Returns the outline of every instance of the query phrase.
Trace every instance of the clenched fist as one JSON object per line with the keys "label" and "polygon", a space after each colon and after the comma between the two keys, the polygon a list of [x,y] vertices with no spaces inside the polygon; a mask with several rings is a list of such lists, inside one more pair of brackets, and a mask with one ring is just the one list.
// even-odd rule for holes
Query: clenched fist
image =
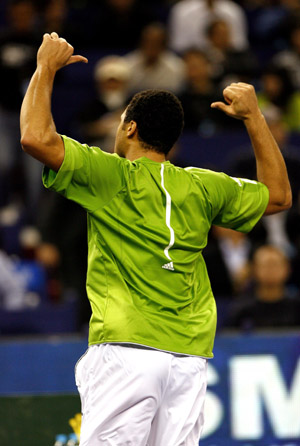
{"label": "clenched fist", "polygon": [[85,57],[78,55],[73,55],[74,49],[64,38],[60,38],[57,33],[53,32],[50,34],[46,33],[43,37],[43,41],[38,51],[37,58],[37,66],[45,66],[54,72],[65,66],[73,63],[82,62],[86,63],[89,61]]}
{"label": "clenched fist", "polygon": [[232,117],[237,119],[244,120],[257,116],[261,116],[254,87],[252,85],[240,82],[238,83],[233,83],[224,89],[223,94],[225,100],[227,104],[220,102],[213,102],[210,107],[218,109],[224,112],[228,115]]}

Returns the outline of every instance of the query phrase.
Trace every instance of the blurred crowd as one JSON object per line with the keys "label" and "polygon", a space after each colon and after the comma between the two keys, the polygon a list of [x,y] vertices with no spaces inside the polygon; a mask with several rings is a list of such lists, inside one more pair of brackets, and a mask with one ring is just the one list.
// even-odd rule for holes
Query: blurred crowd
{"label": "blurred crowd", "polygon": [[[0,4],[0,334],[23,332],[17,324],[3,328],[1,318],[7,312],[30,312],[50,304],[58,309],[70,301],[77,303],[77,319],[74,330],[86,329],[90,313],[85,287],[87,249],[86,234],[86,215],[80,207],[49,191],[43,190],[41,179],[42,165],[23,153],[20,146],[19,116],[21,103],[36,63],[36,53],[45,32],[55,31],[74,46],[76,53],[89,57],[89,64],[69,66],[57,74],[53,97],[53,115],[59,132],[108,151],[113,151],[115,133],[121,114],[134,93],[144,89],[154,88],[171,90],[181,99],[185,114],[185,128],[183,138],[171,152],[170,161],[183,167],[190,165],[190,152],[194,150],[193,161],[197,165],[197,147],[188,149],[184,143],[184,135],[192,135],[203,144],[217,149],[222,135],[224,158],[213,164],[203,156],[201,166],[224,171],[236,177],[256,179],[255,161],[242,124],[209,107],[212,101],[221,100],[224,87],[232,82],[248,82],[255,86],[260,107],[285,158],[293,192],[293,206],[289,211],[262,219],[249,235],[217,227],[212,228],[204,255],[219,310],[219,329],[234,328],[240,330],[252,330],[261,328],[300,327],[300,127],[300,0],[3,0]],[[233,135],[244,135],[237,141],[243,141],[232,150]],[[230,152],[230,163],[224,164],[227,147]]]}

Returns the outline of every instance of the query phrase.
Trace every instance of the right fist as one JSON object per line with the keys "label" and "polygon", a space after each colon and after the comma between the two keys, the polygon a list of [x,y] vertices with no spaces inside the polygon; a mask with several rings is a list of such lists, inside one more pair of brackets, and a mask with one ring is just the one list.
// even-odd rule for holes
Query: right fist
{"label": "right fist", "polygon": [[88,62],[87,58],[79,55],[73,55],[74,49],[64,38],[60,38],[56,32],[52,32],[51,34],[46,33],[43,37],[43,41],[38,51],[37,58],[37,66],[46,66],[51,70],[55,72],[61,68],[67,65],[78,62]]}

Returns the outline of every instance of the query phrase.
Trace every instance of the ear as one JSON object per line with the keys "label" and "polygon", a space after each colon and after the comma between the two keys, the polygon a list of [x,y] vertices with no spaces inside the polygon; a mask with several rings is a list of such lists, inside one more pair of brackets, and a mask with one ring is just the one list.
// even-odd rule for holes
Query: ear
{"label": "ear", "polygon": [[135,133],[137,130],[137,125],[135,121],[131,120],[128,125],[127,130],[127,137],[132,137]]}

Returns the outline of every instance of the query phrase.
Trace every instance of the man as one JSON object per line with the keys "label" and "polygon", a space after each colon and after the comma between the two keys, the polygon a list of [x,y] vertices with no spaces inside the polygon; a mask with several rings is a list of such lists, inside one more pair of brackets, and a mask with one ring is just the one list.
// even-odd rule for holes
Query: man
{"label": "man", "polygon": [[248,330],[253,330],[263,328],[300,327],[300,301],[299,296],[295,296],[291,293],[286,285],[290,272],[291,267],[290,262],[282,250],[275,246],[269,245],[263,245],[256,250],[253,256],[252,267],[252,275],[254,287],[251,294],[243,297],[233,304],[227,326]]}
{"label": "man", "polygon": [[167,48],[167,32],[164,26],[160,23],[152,23],[144,28],[141,37],[139,47],[130,53],[126,54],[125,58],[129,65],[131,71],[131,75],[129,85],[130,91],[133,93],[146,89],[167,89],[175,93],[179,92],[183,87],[185,79],[185,68],[182,59],[173,52]]}
{"label": "man", "polygon": [[207,43],[206,30],[208,25],[217,18],[225,21],[229,26],[231,35],[230,40],[233,48],[237,50],[243,50],[248,47],[247,30],[247,19],[243,8],[231,0],[182,0],[175,3],[171,8],[169,16],[169,33],[170,47],[177,52],[182,52],[192,47],[201,48],[205,47]]}
{"label": "man", "polygon": [[216,322],[216,310],[202,255],[211,223],[247,232],[264,213],[275,213],[287,208],[291,205],[291,192],[283,159],[258,108],[254,88],[245,84],[234,84],[224,90],[225,103],[215,103],[211,105],[244,121],[256,152],[258,177],[264,184],[230,177],[226,175],[195,168],[179,169],[166,160],[166,155],[180,135],[183,124],[182,108],[177,98],[169,92],[149,90],[136,95],[123,113],[117,133],[114,154],[109,154],[57,134],[50,109],[52,87],[56,71],[68,64],[87,60],[81,56],[73,56],[73,47],[56,34],[45,35],[37,57],[37,67],[25,96],[21,112],[21,142],[24,150],[45,164],[44,184],[82,205],[88,212],[88,241],[89,249],[87,290],[92,309],[88,352],[77,366],[76,381],[81,395],[83,418],[80,446],[111,445],[158,446],[197,445],[203,425],[203,406],[206,387],[206,358],[211,358]]}

